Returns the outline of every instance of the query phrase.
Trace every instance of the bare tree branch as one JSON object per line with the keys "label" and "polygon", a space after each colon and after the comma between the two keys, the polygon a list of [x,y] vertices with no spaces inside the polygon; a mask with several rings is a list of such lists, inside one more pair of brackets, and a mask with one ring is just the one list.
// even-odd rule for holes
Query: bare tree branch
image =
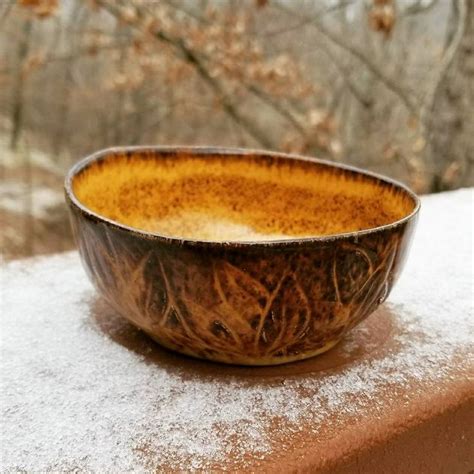
{"label": "bare tree branch", "polygon": [[[223,109],[229,117],[237,123],[261,145],[267,148],[272,148],[274,143],[263,133],[255,123],[240,113],[236,105],[217,78],[211,76],[204,63],[198,55],[186,45],[184,41],[180,38],[174,38],[159,29],[155,29],[152,34],[156,39],[173,47],[173,49],[179,53],[182,58],[190,64],[201,78],[211,89],[221,103]],[[106,0],[97,0],[97,3],[114,16],[120,19],[122,16],[121,8]],[[139,30],[139,26],[135,24],[133,27]],[[136,12],[141,13],[137,8]]]}
{"label": "bare tree branch", "polygon": [[199,15],[185,7],[181,4],[177,5],[173,0],[164,0],[164,4],[165,3],[176,10],[186,14],[188,16],[193,19],[203,23],[209,23],[209,21],[204,17],[200,15]]}
{"label": "bare tree branch", "polygon": [[2,25],[7,18],[13,6],[13,3],[8,3],[10,4],[6,4],[4,10],[1,15],[0,18],[0,26]]}
{"label": "bare tree branch", "polygon": [[[419,106],[418,102],[410,92],[382,70],[360,50],[344,39],[339,35],[331,31],[322,24],[317,16],[313,16],[310,25],[336,45],[352,55],[365,65],[368,70],[383,84],[391,91],[399,97],[402,102],[413,115],[418,116],[419,110]],[[300,14],[278,2],[278,8],[293,16],[301,18],[305,18]]]}
{"label": "bare tree branch", "polygon": [[[288,26],[283,27],[273,31],[267,32],[262,35],[264,37],[270,37],[298,29],[311,23],[315,19],[311,18],[303,18],[295,24]],[[321,10],[316,15],[319,19],[323,16],[345,8],[354,3],[354,0],[341,0],[340,2]]]}
{"label": "bare tree branch", "polygon": [[[66,62],[73,59],[77,59],[81,57],[90,56],[94,54],[98,54],[105,51],[117,50],[124,47],[124,43],[119,41],[118,43],[107,45],[102,46],[97,49],[97,53],[91,53],[91,49],[87,48],[74,53],[67,54],[54,56],[48,56],[41,62],[41,66],[46,65],[53,63]],[[0,69],[0,75],[6,75],[12,73],[14,70],[13,66],[12,68],[8,68]]]}
{"label": "bare tree branch", "polygon": [[[306,137],[307,133],[303,125],[291,110],[287,107],[273,98],[268,94],[256,85],[247,83],[246,81],[240,80],[239,83],[248,91],[264,103],[272,108],[290,123],[302,136]],[[187,9],[183,8],[181,5],[177,5],[171,0],[166,0],[166,3],[174,8],[179,10],[201,23],[205,24],[209,24],[209,21],[203,17],[195,14]],[[343,0],[339,3],[329,8],[321,13],[328,13],[344,6],[347,6],[355,0]],[[203,57],[207,59],[206,56]]]}
{"label": "bare tree branch", "polygon": [[438,68],[436,75],[423,99],[420,115],[420,120],[423,126],[428,126],[429,116],[433,106],[436,92],[455,56],[463,37],[466,21],[466,1],[473,1],[471,0],[458,0],[459,15],[457,24],[457,28],[451,42],[448,46],[443,55],[440,66]]}
{"label": "bare tree branch", "polygon": [[370,108],[373,104],[373,100],[370,98],[365,96],[355,85],[350,78],[350,71],[336,59],[335,55],[325,46],[323,44],[321,50],[325,53],[328,58],[335,66],[338,71],[340,71],[343,80],[346,86],[354,97],[366,108]]}
{"label": "bare tree branch", "polygon": [[196,54],[186,47],[181,40],[179,43],[183,53],[188,61],[195,66],[198,73],[211,87],[221,101],[223,108],[232,119],[241,126],[263,146],[271,148],[273,145],[271,141],[249,120],[238,112],[238,110],[229,96],[225,92],[221,84],[209,74],[203,63]]}
{"label": "bare tree branch", "polygon": [[259,88],[254,85],[243,83],[246,88],[257,97],[264,102],[273,108],[291,123],[297,131],[298,131],[304,136],[306,136],[306,131],[304,127],[293,113],[292,111],[291,111],[281,103],[275,100]]}
{"label": "bare tree branch", "polygon": [[418,0],[407,7],[401,12],[401,16],[410,16],[417,15],[421,13],[425,13],[432,9],[438,2],[440,0],[432,0],[427,3],[422,0]]}

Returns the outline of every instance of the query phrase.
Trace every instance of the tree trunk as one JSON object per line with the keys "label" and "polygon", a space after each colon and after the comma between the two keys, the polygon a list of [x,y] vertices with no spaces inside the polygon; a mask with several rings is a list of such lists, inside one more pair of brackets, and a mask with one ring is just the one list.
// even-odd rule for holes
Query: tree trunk
{"label": "tree trunk", "polygon": [[460,18],[459,0],[452,0],[453,18],[464,23],[463,33],[457,49],[450,64],[436,89],[430,120],[429,136],[431,160],[433,171],[432,191],[438,191],[456,188],[462,186],[472,186],[474,182],[474,172],[473,168],[474,156],[474,6],[474,0],[465,0],[465,18]]}
{"label": "tree trunk", "polygon": [[65,63],[63,67],[63,75],[61,83],[61,87],[58,92],[61,96],[56,123],[56,129],[53,135],[52,144],[53,159],[58,160],[64,150],[64,146],[69,140],[68,134],[70,122],[71,106],[71,102],[75,86],[73,74],[73,70],[78,59],[74,54],[79,49],[81,36],[82,36],[89,17],[89,10],[85,7],[81,14],[82,3],[77,3],[73,9],[68,23],[66,26],[66,32],[70,25],[76,26],[76,31],[74,35],[69,35],[70,41],[69,53],[70,57]]}
{"label": "tree trunk", "polygon": [[16,76],[14,79],[13,94],[12,114],[11,118],[12,122],[12,127],[10,139],[10,147],[13,151],[17,149],[23,126],[24,118],[24,88],[25,84],[24,63],[29,51],[32,26],[32,20],[29,18],[24,21],[18,49]]}

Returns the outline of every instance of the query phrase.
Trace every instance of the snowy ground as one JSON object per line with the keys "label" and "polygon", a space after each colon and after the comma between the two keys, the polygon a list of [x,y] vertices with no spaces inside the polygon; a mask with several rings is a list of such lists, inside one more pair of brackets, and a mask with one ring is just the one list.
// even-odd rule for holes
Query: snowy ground
{"label": "snowy ground", "polygon": [[0,239],[2,243],[1,253],[8,259],[37,254],[63,250],[70,247],[70,234],[65,210],[62,186],[63,178],[63,170],[46,154],[30,149],[23,144],[15,153],[9,149],[8,142],[0,136],[0,172],[2,176],[0,183]]}

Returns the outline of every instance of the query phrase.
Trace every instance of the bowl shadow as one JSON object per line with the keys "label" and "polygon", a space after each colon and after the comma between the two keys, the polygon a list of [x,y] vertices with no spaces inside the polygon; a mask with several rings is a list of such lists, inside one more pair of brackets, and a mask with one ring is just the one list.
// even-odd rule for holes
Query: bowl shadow
{"label": "bowl shadow", "polygon": [[231,378],[252,379],[269,379],[295,377],[327,371],[337,371],[337,369],[374,356],[384,348],[392,337],[395,328],[394,315],[391,309],[385,306],[380,307],[368,318],[352,330],[333,349],[315,357],[300,361],[276,366],[254,367],[222,364],[217,362],[201,360],[173,352],[161,346],[121,316],[102,298],[97,296],[90,302],[91,312],[90,321],[93,328],[113,341],[138,355],[148,364],[155,364],[171,372],[179,372],[185,378],[193,378],[197,377],[227,379]]}

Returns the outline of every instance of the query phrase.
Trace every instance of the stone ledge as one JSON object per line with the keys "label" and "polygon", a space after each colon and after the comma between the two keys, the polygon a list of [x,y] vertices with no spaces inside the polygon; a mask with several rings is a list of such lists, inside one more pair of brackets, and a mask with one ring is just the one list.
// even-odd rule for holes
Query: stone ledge
{"label": "stone ledge", "polygon": [[420,221],[405,270],[387,303],[330,352],[312,360],[280,367],[251,369],[225,366],[188,359],[161,349],[119,317],[97,297],[86,278],[75,252],[14,262],[2,267],[1,366],[2,454],[0,465],[1,471],[67,471],[76,469],[98,472],[223,469],[234,470],[333,472],[466,472],[474,466],[473,427],[468,423],[474,414],[473,352],[472,249],[473,190],[461,190],[423,198]]}

